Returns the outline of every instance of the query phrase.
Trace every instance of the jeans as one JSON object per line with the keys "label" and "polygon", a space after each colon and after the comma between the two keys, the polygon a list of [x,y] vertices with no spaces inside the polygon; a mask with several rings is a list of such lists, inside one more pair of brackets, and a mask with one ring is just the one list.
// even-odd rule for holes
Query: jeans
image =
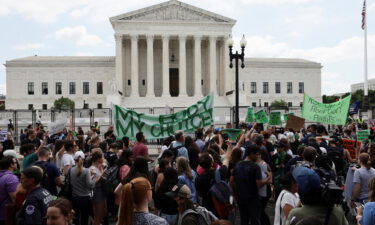
{"label": "jeans", "polygon": [[177,215],[172,215],[161,213],[160,216],[161,217],[165,219],[168,223],[169,225],[173,225],[175,224],[177,219]]}
{"label": "jeans", "polygon": [[238,202],[238,204],[240,215],[241,225],[249,225],[249,222],[251,222],[251,225],[261,225],[260,221],[261,211],[261,203],[259,198],[253,198],[249,200],[242,202]]}
{"label": "jeans", "polygon": [[77,225],[87,225],[88,223],[89,216],[92,216],[92,209],[93,209],[91,197],[89,196],[74,196],[72,200],[73,208],[75,212],[74,224]]}

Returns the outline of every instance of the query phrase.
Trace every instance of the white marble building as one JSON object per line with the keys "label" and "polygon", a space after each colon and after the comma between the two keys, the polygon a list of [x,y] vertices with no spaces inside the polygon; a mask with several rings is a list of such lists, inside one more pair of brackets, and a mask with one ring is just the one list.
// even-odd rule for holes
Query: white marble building
{"label": "white marble building", "polygon": [[[353,93],[357,91],[358,90],[364,90],[364,83],[363,82],[359,83],[351,84],[351,93]],[[368,79],[368,89],[371,90],[375,90],[375,79]]]}
{"label": "white marble building", "polygon": [[[234,89],[234,69],[229,69],[229,53],[227,40],[236,21],[220,15],[174,0],[109,18],[113,27],[116,44],[116,57],[74,57],[34,56],[10,60],[5,63],[7,78],[7,109],[43,109],[52,107],[54,100],[62,96],[70,98],[75,101],[77,109],[86,106],[92,108],[108,107],[113,103],[132,108],[155,107],[185,107],[195,102],[208,93],[213,92],[215,96],[215,106],[232,106],[234,102],[234,94],[228,96],[225,94]],[[282,99],[297,107],[303,100],[303,91],[316,99],[321,99],[321,64],[298,59],[245,59],[245,69],[240,69],[241,105],[262,104]],[[280,88],[277,88],[275,82],[280,82]]]}

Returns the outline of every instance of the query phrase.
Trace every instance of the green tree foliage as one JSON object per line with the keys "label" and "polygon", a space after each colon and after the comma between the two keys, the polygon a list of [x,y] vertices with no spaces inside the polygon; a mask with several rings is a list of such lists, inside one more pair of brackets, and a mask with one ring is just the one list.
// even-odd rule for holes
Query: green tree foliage
{"label": "green tree foliage", "polygon": [[283,100],[276,100],[272,102],[270,106],[273,107],[287,107],[287,102],[286,102]]}
{"label": "green tree foliage", "polygon": [[[364,91],[361,89],[353,93],[351,93],[352,96],[351,99],[351,103],[353,103],[357,101],[360,101],[360,108],[364,107],[363,106],[364,98]],[[340,98],[339,96],[331,96],[323,95],[323,103],[331,103],[336,101],[340,99]],[[375,90],[369,90],[368,93],[369,105],[371,106],[375,106]],[[348,93],[345,93],[341,98],[343,98],[344,98],[350,94],[348,91]]]}
{"label": "green tree foliage", "polygon": [[55,99],[54,105],[55,109],[59,110],[74,109],[74,105],[75,105],[74,101],[68,98],[62,97],[60,98],[56,100]]}

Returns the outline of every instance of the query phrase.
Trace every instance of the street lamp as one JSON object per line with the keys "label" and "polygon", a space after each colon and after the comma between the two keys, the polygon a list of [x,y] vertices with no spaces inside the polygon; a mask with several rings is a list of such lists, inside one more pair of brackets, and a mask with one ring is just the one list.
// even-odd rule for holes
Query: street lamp
{"label": "street lamp", "polygon": [[240,42],[241,51],[240,55],[237,50],[235,54],[232,53],[233,44],[233,40],[231,36],[229,37],[228,42],[229,49],[230,63],[229,67],[233,69],[233,62],[232,64],[233,58],[235,61],[235,127],[239,129],[239,72],[238,68],[239,64],[239,60],[241,60],[241,68],[245,68],[244,61],[244,54],[245,56],[244,50],[246,46],[247,42],[244,36],[244,34]]}

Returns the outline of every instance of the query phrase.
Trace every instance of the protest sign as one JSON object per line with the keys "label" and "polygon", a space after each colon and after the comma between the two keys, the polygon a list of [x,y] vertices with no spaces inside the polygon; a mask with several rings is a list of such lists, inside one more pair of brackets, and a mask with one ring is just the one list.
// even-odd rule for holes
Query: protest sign
{"label": "protest sign", "polygon": [[0,130],[0,142],[4,142],[6,140],[8,131],[6,130]]}
{"label": "protest sign", "polygon": [[305,119],[299,117],[291,114],[288,117],[288,121],[285,128],[286,130],[290,130],[291,129],[296,132],[299,131],[300,131],[300,129],[304,127]]}
{"label": "protest sign", "polygon": [[172,114],[162,115],[156,115],[141,113],[115,105],[113,107],[113,118],[116,136],[120,139],[125,136],[126,136],[134,140],[137,133],[142,131],[147,139],[158,139],[168,137],[174,134],[177,130],[181,130],[185,132],[192,132],[199,128],[201,128],[213,125],[214,121],[213,112],[213,95],[211,94],[194,104],[183,110]]}
{"label": "protest sign", "polygon": [[50,135],[58,133],[63,131],[63,130],[66,126],[66,119],[61,119],[63,120],[54,121],[56,122],[51,122],[49,129],[49,133]]}
{"label": "protest sign", "polygon": [[230,140],[235,141],[239,138],[242,133],[242,129],[237,129],[225,128],[227,129],[223,129],[223,133],[227,134]]}
{"label": "protest sign", "polygon": [[247,112],[246,122],[253,122],[255,121],[255,117],[254,110],[252,107],[248,107]]}
{"label": "protest sign", "polygon": [[292,113],[284,114],[283,117],[285,123],[289,122],[288,121],[288,116],[291,115],[295,115],[293,112]]}
{"label": "protest sign", "polygon": [[357,141],[361,141],[361,142],[369,138],[370,132],[370,130],[362,130],[358,131],[356,135],[357,135]]}
{"label": "protest sign", "polygon": [[264,110],[263,109],[261,110],[256,113],[255,114],[255,119],[257,123],[268,123],[268,121],[269,121],[267,116]]}
{"label": "protest sign", "polygon": [[343,143],[343,148],[348,150],[352,159],[356,159],[357,157],[357,149],[360,149],[361,144],[362,143],[354,140],[346,139],[342,139]]}
{"label": "protest sign", "polygon": [[281,112],[271,112],[269,116],[269,124],[272,125],[281,125]]}
{"label": "protest sign", "polygon": [[306,119],[311,121],[323,123],[325,124],[344,125],[346,124],[351,95],[350,95],[339,101],[332,103],[328,104],[324,104],[317,101],[305,94],[304,97],[304,101],[302,111],[302,117]]}

